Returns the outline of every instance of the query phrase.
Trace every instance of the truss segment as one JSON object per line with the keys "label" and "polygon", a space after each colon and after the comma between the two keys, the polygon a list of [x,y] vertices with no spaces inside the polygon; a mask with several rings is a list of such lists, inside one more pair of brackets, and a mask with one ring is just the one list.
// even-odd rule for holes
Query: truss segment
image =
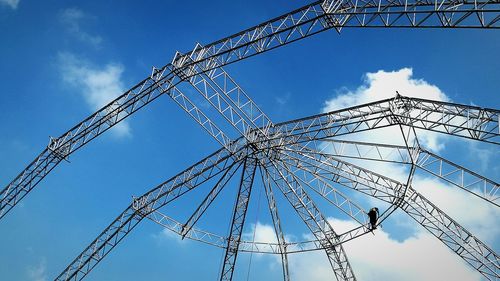
{"label": "truss segment", "polygon": [[417,128],[500,145],[500,135],[498,119],[500,111],[493,109],[488,109],[472,106],[405,97],[400,96],[396,99],[387,99],[339,110],[277,124],[271,128],[269,136],[270,140],[264,140],[268,148],[279,145],[300,143],[329,138],[337,136],[400,124]]}
{"label": "truss segment", "polygon": [[419,128],[472,139],[496,144],[500,144],[499,110],[445,102],[441,102],[415,98],[411,98],[399,96],[393,104],[401,109],[400,112],[395,112],[395,116],[400,120],[400,124],[411,126],[415,128]]}
{"label": "truss segment", "polygon": [[270,177],[302,219],[313,234],[323,245],[329,261],[335,274],[336,280],[356,280],[343,246],[339,243],[338,236],[335,232],[330,224],[322,214],[297,180],[294,174],[288,170],[288,168],[284,163],[278,164],[271,162],[271,169],[266,169]]}
{"label": "truss segment", "polygon": [[[180,82],[175,76],[169,74],[163,75],[164,68],[139,83],[122,95],[111,102],[59,137],[52,140],[47,148],[31,163],[10,183],[0,192],[0,219],[18,203],[23,198],[53,169],[65,158],[95,138],[161,95],[161,93],[158,89],[159,81],[164,85],[174,85]],[[157,77],[161,74],[161,79]]]}
{"label": "truss segment", "polygon": [[[190,232],[186,234],[185,238],[201,242],[224,249],[227,247],[228,242],[228,238],[223,236],[193,227]],[[261,253],[281,255],[283,246],[279,243],[247,241],[240,240],[239,252]],[[149,214],[147,218],[161,226],[177,234],[181,234],[184,224],[164,214],[158,210],[155,210]],[[324,250],[322,245],[326,245],[328,242],[321,242],[317,240],[309,240],[311,241],[290,242],[286,242],[286,253],[289,254],[320,250]],[[372,231],[366,231],[364,227],[358,227],[344,233],[338,235],[338,241],[341,244],[371,232]],[[381,214],[381,221],[384,217]]]}
{"label": "truss segment", "polygon": [[435,0],[413,1],[384,1],[318,1],[310,4],[238,33],[204,46],[197,44],[193,50],[184,53],[177,53],[172,62],[176,67],[183,67],[189,65],[190,61],[210,67],[222,66],[293,42],[334,27],[338,30],[342,27],[414,27],[498,28],[499,12],[497,0],[487,1],[443,1]]}
{"label": "truss segment", "polygon": [[283,281],[290,281],[289,269],[288,268],[287,245],[283,231],[281,225],[281,221],[278,212],[278,210],[275,199],[271,184],[271,180],[266,172],[260,166],[260,170],[263,182],[267,200],[277,240],[282,261]]}
{"label": "truss segment", "polygon": [[314,153],[318,152],[342,158],[347,158],[385,162],[401,164],[411,164],[411,157],[408,152],[408,150],[405,146],[382,144],[362,142],[355,141],[339,140],[331,138],[328,138],[320,141],[316,141],[316,146],[315,148],[319,146],[319,149],[303,149],[300,152],[307,153]]}
{"label": "truss segment", "polygon": [[230,124],[243,136],[250,142],[256,141],[251,137],[255,135],[250,133],[252,126],[245,119],[240,112],[242,112],[238,109],[233,108],[233,105],[228,101],[224,95],[221,95],[214,85],[213,86],[211,82],[206,75],[200,74],[193,74],[189,80],[189,82],[194,89],[214,108],[221,114],[226,121]]}
{"label": "truss segment", "polygon": [[[57,281],[62,280],[81,280],[143,219],[147,215],[175,199],[228,169],[234,164],[228,151],[224,149],[220,150],[187,169],[165,182],[138,198],[135,198],[132,204],[116,219],[78,256],[73,261],[56,279]],[[245,155],[248,153],[242,152],[238,155]]]}
{"label": "truss segment", "polygon": [[[405,194],[401,206],[402,210],[415,220],[489,280],[494,280],[500,277],[500,261],[496,253],[445,213],[438,208],[423,196],[415,191],[411,186],[407,186]],[[332,163],[328,165],[328,161],[318,161],[310,166],[317,166],[317,169],[324,173],[312,172],[319,176],[324,177],[328,168],[338,168],[338,161],[345,167],[341,170],[357,177],[356,181],[351,181],[352,187],[358,187],[359,183],[369,186],[385,186],[386,190],[402,190],[404,185],[390,178],[376,174],[356,166],[352,164],[343,162],[330,156],[322,155],[317,155],[323,158],[328,158]],[[364,192],[358,188],[354,189],[387,202],[387,195],[380,196],[380,193],[372,192]],[[399,202],[401,197],[401,192],[395,193],[393,191],[392,202]],[[331,174],[339,177],[339,173],[332,169]],[[323,169],[318,166],[325,166]],[[393,187],[400,187],[396,189]]]}
{"label": "truss segment", "polygon": [[199,124],[217,141],[224,147],[230,151],[234,151],[236,148],[233,141],[211,120],[186,96],[181,92],[179,88],[175,87],[171,89],[166,89],[162,91],[168,92],[168,96],[172,98],[181,108]]}
{"label": "truss segment", "polygon": [[209,193],[183,226],[180,234],[184,240],[184,238],[192,228],[205,212],[225,186],[232,177],[241,164],[241,162],[228,169],[227,169],[223,176],[221,177]]}
{"label": "truss segment", "polygon": [[224,262],[221,273],[220,280],[232,280],[236,260],[247,211],[251,193],[254,178],[257,166],[257,159],[251,158],[245,158],[243,166],[243,171],[234,211],[230,230],[230,234],[227,245],[224,260]]}
{"label": "truss segment", "polygon": [[[458,187],[483,199],[487,202],[498,206],[500,198],[499,193],[500,185],[496,182],[464,167],[454,163],[444,158],[421,147],[417,148],[410,147],[410,151],[419,151],[414,154],[416,156],[414,165],[418,168],[434,176]],[[313,147],[321,147],[317,150],[307,147],[299,150],[294,148],[293,150],[312,156],[318,153],[333,156],[338,159],[350,158],[355,159],[377,161],[404,164],[412,164],[411,158],[406,146],[379,144],[339,140],[333,139],[326,139],[314,142],[318,143]],[[292,148],[281,147],[276,149],[284,152]]]}
{"label": "truss segment", "polygon": [[422,149],[416,163],[419,168],[441,179],[477,196],[498,207],[500,203],[500,194],[499,196],[500,185],[496,182],[458,165],[435,154],[429,151]]}
{"label": "truss segment", "polygon": [[[177,70],[195,64],[206,70],[218,67],[282,46],[328,29],[332,27],[351,26],[368,27],[373,26],[396,27],[459,27],[498,28],[500,17],[498,0],[482,1],[448,1],[427,0],[423,1],[364,1],[360,2],[344,1],[318,1],[238,33],[204,46],[198,45],[185,55],[177,53],[171,63]],[[156,91],[158,83],[176,85],[176,73],[166,72],[167,65],[159,69],[154,69],[151,75],[58,138],[56,149],[64,147],[66,157],[111,127],[158,97],[160,92]],[[45,150],[9,184],[0,192],[0,219],[43,179],[60,161],[52,148]],[[474,132],[476,138],[490,139],[491,135],[484,135],[480,132]],[[425,123],[429,128],[437,125]],[[188,79],[181,72],[181,79]],[[432,20],[433,16],[437,16],[438,20]],[[337,20],[332,23],[332,17]],[[329,23],[325,24],[328,18]]]}

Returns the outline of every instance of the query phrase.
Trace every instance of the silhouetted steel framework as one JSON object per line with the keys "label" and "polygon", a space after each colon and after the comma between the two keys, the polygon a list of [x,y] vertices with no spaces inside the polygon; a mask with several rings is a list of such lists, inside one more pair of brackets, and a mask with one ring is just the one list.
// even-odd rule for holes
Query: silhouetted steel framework
{"label": "silhouetted steel framework", "polygon": [[[415,169],[421,169],[484,200],[499,208],[499,184],[428,151],[419,144],[415,128],[496,144],[500,144],[499,110],[401,96],[296,120],[275,124],[266,115],[221,67],[329,29],[340,31],[345,27],[463,28],[500,28],[500,1],[440,1],[434,0],[406,1],[361,1],[318,1],[208,45],[197,44],[192,51],[175,55],[172,62],[160,68],[154,68],[151,75],[58,138],[51,138],[49,145],[26,169],[0,192],[0,219],[6,214],[54,168],[75,151],[147,104],[164,94],[172,99],[222,145],[221,149],[134,200],[55,280],[81,280],[145,217],[182,236],[226,249],[220,280],[231,280],[238,252],[254,252],[279,254],[283,261],[283,280],[290,280],[287,254],[317,250],[325,251],[337,280],[356,280],[342,243],[370,232],[365,211],[334,186],[340,185],[390,203],[390,207],[382,213],[378,223],[383,222],[395,209],[400,208],[489,280],[500,279],[499,259],[496,253],[413,188],[411,184]],[[277,241],[267,243],[242,240],[242,232],[257,167],[261,174]],[[194,227],[198,221],[241,166],[243,170],[234,208],[229,236],[225,237]],[[316,238],[310,241],[287,242],[283,233],[273,188],[281,192]],[[189,219],[184,224],[162,213],[161,208],[211,179],[217,179],[216,183]],[[338,136],[390,126],[400,127],[405,146],[340,140]],[[308,191],[313,191],[357,222],[358,226],[344,233],[336,233],[309,195]],[[241,136],[233,140],[177,87],[182,82],[188,82]],[[410,167],[407,181],[403,183],[351,163],[350,159],[361,159],[401,164]]]}

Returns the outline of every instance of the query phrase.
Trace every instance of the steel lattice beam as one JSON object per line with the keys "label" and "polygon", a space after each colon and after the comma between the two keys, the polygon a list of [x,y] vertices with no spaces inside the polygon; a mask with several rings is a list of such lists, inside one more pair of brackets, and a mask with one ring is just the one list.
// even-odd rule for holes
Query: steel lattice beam
{"label": "steel lattice beam", "polygon": [[[192,62],[201,63],[204,68],[209,69],[243,59],[307,37],[334,27],[338,29],[344,26],[369,27],[443,27],[447,28],[452,27],[498,28],[499,14],[498,1],[441,1],[435,0],[413,1],[336,1],[342,5],[334,10],[329,9],[325,12],[323,1],[318,1],[238,33],[204,46],[197,44],[193,50],[184,53],[178,53],[171,64],[181,68]],[[475,17],[479,15],[477,22]]]}
{"label": "steel lattice beam", "polygon": [[[190,232],[186,234],[185,238],[204,243],[224,249],[227,247],[228,242],[228,238],[220,235],[193,227]],[[240,240],[239,252],[274,254],[281,255],[282,253],[283,245],[278,243],[249,241]],[[184,224],[157,210],[155,210],[146,217],[161,226],[179,235],[181,235]],[[325,241],[311,240],[310,241],[290,242],[286,242],[286,253],[290,254],[321,250],[325,250],[324,245],[329,243]],[[359,226],[344,233],[338,234],[338,243],[334,245],[336,246],[371,232],[364,227]],[[381,220],[385,219],[381,214]]]}
{"label": "steel lattice beam", "polygon": [[183,226],[181,233],[182,239],[186,236],[192,228],[205,212],[225,186],[232,177],[241,164],[240,162],[239,164],[235,165],[230,169],[227,169],[223,176],[219,179],[215,185],[193,213]]}
{"label": "steel lattice beam", "polygon": [[234,210],[230,229],[230,233],[225,253],[224,262],[219,280],[227,280],[231,281],[232,279],[240,242],[249,202],[254,178],[257,166],[257,159],[253,158],[245,158],[243,166],[243,170]]}
{"label": "steel lattice beam", "polygon": [[[146,216],[156,209],[161,207],[217,175],[232,167],[233,163],[231,155],[226,149],[222,149],[194,165],[165,182],[138,198],[120,215],[78,256],[72,262],[55,280],[80,280],[86,276],[120,241]],[[241,160],[248,153],[240,151]]]}
{"label": "steel lattice beam", "polygon": [[[0,219],[23,198],[64,158],[161,95],[158,86],[162,85],[164,91],[178,83],[177,76],[194,67],[207,71],[287,44],[334,27],[338,29],[343,26],[424,27],[461,27],[498,28],[499,17],[499,1],[427,1],[382,1],[342,2],[341,6],[334,9],[328,4],[318,1],[238,33],[204,46],[198,45],[186,55],[177,52],[172,63],[155,70],[151,75],[68,131],[52,141],[46,149],[0,192]],[[190,76],[180,75],[184,80]],[[173,67],[176,72],[169,71]]]}
{"label": "steel lattice beam", "polygon": [[[193,50],[185,54],[177,53],[171,64],[155,70],[150,76],[58,138],[51,139],[49,145],[31,164],[0,192],[0,219],[12,208],[64,159],[87,143],[161,95],[166,93],[228,150],[219,151],[134,201],[56,280],[81,279],[146,216],[155,220],[158,208],[168,203],[222,172],[228,172],[221,178],[222,182],[234,164],[251,154],[258,154],[259,160],[271,165],[273,179],[316,236],[321,247],[326,250],[337,278],[344,280],[355,279],[342,247],[341,243],[364,233],[361,229],[337,236],[305,192],[290,168],[292,164],[314,176],[314,180],[326,185],[322,177],[335,171],[333,180],[338,182],[342,176],[351,186],[367,185],[362,191],[380,199],[400,203],[407,213],[488,278],[498,278],[498,258],[496,254],[409,186],[411,174],[406,185],[341,161],[326,165],[323,158],[306,161],[306,167],[296,164],[307,159],[305,150],[297,146],[299,152],[295,154],[285,150],[278,151],[279,146],[303,143],[305,148],[310,141],[394,125],[424,129],[492,143],[500,144],[499,111],[469,106],[401,97],[295,121],[274,125],[237,84],[219,67],[287,44],[331,28],[340,31],[344,27],[446,27],[498,28],[500,17],[499,1],[375,1],[318,1],[234,35],[204,46],[197,44]],[[479,180],[484,186],[482,194],[496,199],[498,185],[434,155],[422,153],[407,142],[407,149],[414,168],[420,162],[423,169],[460,187],[470,189],[474,183],[465,183],[466,175]],[[227,240],[225,266],[220,279],[231,279],[238,250],[256,164],[252,173],[244,173],[242,179],[242,192],[239,193],[230,236]],[[233,142],[175,86],[185,80],[204,87],[204,93],[211,89],[213,93],[204,96],[244,136]],[[200,215],[218,193],[215,188],[196,213]],[[454,172],[443,172],[442,166],[454,168]],[[439,163],[439,170],[429,168],[434,163]],[[457,170],[461,173],[458,180],[453,176]],[[283,256],[283,246],[280,242],[279,250]],[[249,148],[243,138],[252,143]],[[331,160],[335,157],[320,155]],[[428,158],[415,158],[422,155]]]}
{"label": "steel lattice beam", "polygon": [[441,157],[427,150],[422,150],[420,153],[416,163],[416,166],[425,171],[456,186],[481,198],[499,207],[500,201],[500,195],[498,195],[500,187],[500,184],[493,181],[474,172]]}
{"label": "steel lattice beam", "polygon": [[499,121],[500,111],[495,109],[489,109],[472,106],[419,99],[399,96],[399,97],[374,102],[331,112],[277,124],[270,129],[270,140],[263,140],[270,147],[284,144],[299,143],[328,138],[379,128],[400,124],[417,128],[496,144],[500,144],[500,132]]}
{"label": "steel lattice beam", "polygon": [[[315,147],[308,149],[302,149],[301,152],[308,153],[314,153],[319,152],[339,157],[366,160],[377,161],[401,164],[411,164],[411,158],[406,147],[398,145],[392,145],[362,142],[332,139],[325,139],[313,142]],[[284,150],[281,147],[277,149]]]}
{"label": "steel lattice beam", "polygon": [[277,164],[269,161],[270,169],[266,168],[270,177],[289,202],[317,239],[322,243],[337,280],[356,280],[356,279],[344,249],[339,240],[338,236],[335,232],[332,227],[297,180],[295,176],[284,163]]}
{"label": "steel lattice beam", "polygon": [[[349,163],[343,162],[330,156],[317,154],[318,158],[310,166],[316,166],[318,170],[322,170],[322,173],[315,173],[319,176],[324,177],[329,169],[331,174],[326,178],[331,179],[331,175],[337,177],[342,175],[335,170],[339,168],[339,162],[343,172],[357,179],[351,182],[353,187],[358,187],[360,183],[373,188],[372,192],[365,192],[357,188],[353,188],[369,195],[387,202],[401,202],[402,209],[410,216],[430,232],[488,279],[493,280],[500,277],[500,261],[496,253],[468,231],[438,208],[423,196],[415,191],[411,186],[406,186],[390,178],[369,171]],[[384,191],[388,191],[387,195],[381,195]],[[392,199],[386,196],[393,193]],[[407,190],[403,194],[401,190]],[[380,189],[380,187],[385,187],[385,189]]]}
{"label": "steel lattice beam", "polygon": [[263,182],[267,200],[277,240],[279,247],[282,263],[283,281],[290,281],[289,269],[288,268],[287,246],[284,234],[281,225],[281,221],[278,212],[278,210],[271,184],[271,180],[266,172],[265,173],[260,166],[260,170]]}

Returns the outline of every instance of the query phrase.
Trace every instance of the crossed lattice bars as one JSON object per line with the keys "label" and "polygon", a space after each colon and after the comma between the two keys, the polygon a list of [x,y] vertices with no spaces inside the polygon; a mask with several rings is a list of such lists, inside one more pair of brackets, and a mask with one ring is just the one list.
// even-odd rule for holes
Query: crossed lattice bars
{"label": "crossed lattice bars", "polygon": [[[0,219],[36,186],[51,170],[77,150],[113,126],[160,96],[167,95],[222,145],[221,149],[136,199],[118,216],[55,280],[81,280],[143,219],[147,218],[186,238],[200,241],[226,249],[220,280],[231,280],[238,252],[262,252],[278,254],[282,257],[283,280],[290,280],[287,254],[316,250],[325,251],[337,280],[357,280],[342,244],[370,232],[365,211],[336,187],[340,186],[363,193],[390,204],[378,221],[383,221],[399,207],[489,280],[500,279],[498,255],[491,249],[411,187],[414,171],[419,169],[479,197],[499,208],[498,183],[441,157],[419,146],[416,129],[431,131],[493,144],[500,144],[499,110],[401,96],[287,122],[275,124],[221,66],[288,44],[331,28],[340,32],[343,27],[381,27],[498,28],[500,1],[318,1],[208,45],[197,44],[192,51],[184,53],[177,52],[172,62],[160,68],[154,68],[150,76],[58,138],[51,138],[48,147],[0,193]],[[242,233],[256,171],[260,171],[276,236],[276,244],[242,240]],[[239,169],[243,169],[232,216],[231,230],[227,237],[199,229],[195,226]],[[311,241],[286,242],[274,192],[278,190],[295,210],[316,239]],[[201,185],[208,183],[217,178],[214,186],[187,221],[180,222],[161,212],[163,207]],[[342,140],[337,137],[386,127],[400,127],[405,145],[382,144]],[[346,233],[337,233],[309,195],[311,191],[359,224]],[[409,167],[408,179],[403,183],[354,164],[350,160],[366,160],[393,163]],[[182,89],[182,82],[188,82],[241,137],[230,139],[227,128],[208,117]]]}
{"label": "crossed lattice bars", "polygon": [[[347,134],[367,129],[353,124],[358,123],[366,123],[372,120],[371,114],[382,117],[393,125],[399,121],[401,116],[411,116],[412,106],[413,99],[397,96],[396,98],[358,107],[275,125],[271,122],[265,128],[257,128],[249,121],[252,115],[251,111],[240,110],[238,115],[225,113],[238,111],[234,105],[242,104],[223,91],[235,92],[234,88],[220,87],[207,87],[208,83],[216,83],[201,73],[202,80],[191,79],[190,82],[203,81],[203,90],[198,89],[204,98],[217,100],[214,107],[236,129],[243,124],[243,129],[253,125],[253,130],[240,130],[244,135],[227,146],[225,151],[245,151],[231,156],[236,162],[246,161],[245,155],[249,154],[264,160],[261,164],[267,177],[272,179],[278,188],[302,217],[317,239],[314,243],[316,249],[325,249],[338,279],[343,280],[355,279],[345,254],[330,250],[341,247],[342,239],[351,239],[368,232],[358,217],[365,218],[362,210],[336,190],[330,182],[340,184],[403,208],[407,213],[488,278],[496,277],[498,269],[497,257],[495,253],[471,234],[410,187],[337,158],[342,157],[395,162],[416,166],[446,180],[446,175],[442,173],[442,169],[431,171],[425,161],[419,159],[420,155],[431,156],[442,164],[450,164],[463,175],[468,174],[485,183],[491,181],[425,150],[419,147],[384,145],[358,142],[340,141],[325,137],[316,132],[328,131],[331,138],[336,133]],[[283,250],[289,247],[285,241],[277,244],[268,243],[254,244],[241,240],[240,236],[225,238],[198,230],[194,231],[188,221],[180,230],[181,235],[214,244],[224,247],[229,254],[226,265],[229,269],[222,272],[221,279],[227,279],[226,275],[231,275],[235,265],[235,259],[240,243],[244,245],[241,251],[252,251],[267,248],[270,252],[283,254]],[[336,234],[309,198],[303,186],[308,187],[361,223],[361,227],[343,235]],[[175,225],[180,225],[156,210],[169,202],[159,196],[146,195],[137,200],[136,207],[142,217],[146,216],[162,225],[170,223],[169,229],[175,230]],[[495,202],[489,195],[496,193],[499,184],[494,184],[488,192],[480,193],[466,185],[460,185],[460,179],[455,185],[474,193],[489,202]],[[489,117],[479,122],[460,122],[460,126],[468,125],[477,126],[471,132],[494,126],[489,123],[499,122]],[[200,206],[209,206],[219,192],[219,184],[229,172],[229,167],[223,176]],[[461,108],[461,115],[449,110],[453,116],[469,116],[463,112],[478,111],[492,111],[472,107],[466,111],[462,106],[445,103],[435,103],[448,108]],[[339,125],[339,120],[347,122],[352,129],[348,132],[330,129]],[[477,134],[466,135],[445,131],[445,133],[471,138],[478,138],[485,135]],[[432,112],[425,118],[436,118],[436,122],[455,120],[451,118],[434,117]],[[328,148],[335,144],[343,144],[342,151]],[[381,122],[373,122],[373,128],[389,126]],[[304,137],[308,132],[314,130],[316,137]],[[400,122],[397,124],[407,126],[408,122]],[[417,107],[420,117],[423,109]],[[419,104],[431,101],[418,100]],[[264,144],[271,145],[263,150]],[[246,100],[247,105],[254,103]],[[349,206],[348,211],[342,206]],[[236,147],[244,145],[244,149]],[[190,178],[187,183],[194,182]],[[314,181],[321,183],[312,185]],[[286,262],[285,254],[282,261]],[[163,203],[157,205],[157,200]],[[219,93],[215,88],[224,93]],[[152,197],[155,203],[151,203]]]}
{"label": "crossed lattice bars", "polygon": [[[330,28],[325,22],[328,17],[336,14],[330,7],[332,3],[338,3],[337,6],[353,4],[351,2],[335,1],[318,1],[238,33],[204,46],[197,44],[193,50],[185,53],[178,53],[172,63],[157,69],[148,77],[59,137],[51,139],[48,148],[43,151],[11,182],[0,192],[0,219],[23,198],[54,168],[65,158],[122,120],[154,100],[180,82],[174,72],[175,68],[178,74],[187,73],[181,76],[185,79],[192,75],[192,69],[197,68],[206,71],[273,49],[304,38]],[[474,19],[469,27],[486,28],[497,28],[500,17],[499,10],[499,1],[417,1],[413,2],[385,1],[374,2],[370,1],[357,1],[354,6],[361,10],[376,7],[375,11],[371,12],[373,17],[384,16],[380,11],[388,11],[392,7],[403,7],[409,11],[424,8],[428,10],[430,15],[448,10],[455,11],[468,19]],[[425,21],[427,27],[443,27],[440,21],[436,22],[427,17]],[[207,129],[219,134],[220,141],[227,145],[228,139],[220,135],[220,130],[209,126],[208,120]],[[486,25],[474,21],[480,19],[486,17],[494,18]],[[425,25],[414,25],[410,24],[405,27],[422,27]],[[449,27],[465,27],[460,25],[449,25]]]}
{"label": "crossed lattice bars", "polygon": [[[332,229],[325,228],[328,224],[323,218],[318,222],[318,216],[323,217],[317,208],[309,203],[302,206],[296,202],[312,202],[303,198],[309,198],[302,186],[308,186],[312,179],[322,183],[316,191],[330,202],[342,209],[342,205],[346,204],[350,206],[349,210],[354,210],[356,205],[348,199],[339,204],[338,193],[332,185],[327,183],[332,181],[393,204],[397,203],[413,218],[420,223],[471,264],[489,278],[496,276],[498,269],[497,257],[495,253],[427,200],[412,189],[403,195],[401,191],[408,188],[403,184],[334,157],[355,157],[361,159],[375,158],[380,161],[390,161],[413,165],[410,148],[401,146],[330,140],[324,141],[323,137],[316,139],[308,137],[305,141],[300,138],[290,138],[285,134],[280,134],[285,140],[299,140],[290,143],[284,140],[271,142],[262,140],[267,136],[253,138],[256,142],[274,144],[266,149],[260,149],[253,143],[246,143],[240,138],[224,149],[215,154],[216,160],[202,161],[203,165],[213,163],[205,167],[227,175],[234,164],[226,164],[220,169],[219,159],[226,161],[233,160],[237,162],[245,161],[247,155],[259,156],[265,162],[261,164],[266,172],[267,177],[272,178],[279,190],[286,196],[290,196],[289,201],[295,208],[304,209],[297,212],[302,215],[312,214],[311,217],[302,217],[313,233],[317,233],[317,242],[310,242],[318,249],[330,250],[340,245],[345,237],[350,235],[354,238],[367,232],[366,228],[355,229],[350,233],[342,235],[335,234]],[[159,188],[137,199],[133,204],[141,218],[146,216],[154,221],[165,224],[166,216],[157,214],[157,210],[164,205],[210,178],[206,176],[201,177],[186,177],[174,178],[174,182],[180,179],[178,188],[171,190]],[[348,263],[344,255],[335,257],[336,252],[329,252],[334,255],[330,260],[339,280],[353,279],[352,270],[345,271]],[[290,123],[271,125],[268,130],[247,130],[246,134],[261,134],[265,131],[270,133],[280,131],[274,128],[292,128],[292,132],[300,129],[301,134],[311,127]],[[219,241],[211,244],[228,243],[234,239],[213,236],[213,234],[187,231],[184,224],[179,232],[184,236],[193,234],[195,240],[214,239]],[[276,253],[282,253],[285,245],[293,249],[294,245],[289,246],[284,242],[273,245],[270,243],[261,245],[238,241],[247,247],[246,252],[267,248]],[[328,130],[327,125],[320,122],[310,122],[319,119],[336,120],[328,115],[322,115],[294,121],[305,124],[321,124],[321,130]],[[330,113],[334,116],[358,116],[360,112],[369,112],[356,108]],[[80,266],[96,260],[87,258],[87,262],[78,261],[79,266],[73,269],[75,280],[83,268],[90,271],[91,267]],[[495,183],[489,192],[476,194],[486,200],[494,202],[487,194],[496,194],[499,185]],[[493,182],[466,169],[454,164],[454,169],[460,169],[462,174],[469,173],[484,182]],[[378,102],[383,105],[387,103],[389,109],[397,107],[390,103],[401,104],[399,99],[412,100],[407,98],[398,97],[390,100]],[[418,159],[422,154],[431,155],[443,163],[451,163],[419,147]],[[342,143],[344,147],[343,153],[327,148],[336,143]],[[401,112],[393,115],[383,114],[387,120],[396,120]],[[440,169],[432,173],[446,180]],[[424,170],[429,171],[429,166],[422,162],[417,161]],[[369,152],[367,148],[377,151],[376,156],[367,156]],[[371,104],[360,108],[380,108],[380,105]],[[232,260],[227,264],[233,271],[236,260]],[[361,213],[357,207],[357,212],[350,215],[355,219]],[[239,153],[224,155],[224,151],[239,151]],[[102,248],[98,247],[88,248],[102,250],[109,243],[105,241]],[[457,185],[467,190],[467,185]],[[249,115],[242,112],[240,118]],[[401,196],[410,196],[401,201]],[[192,175],[190,171],[181,175]],[[225,119],[231,123],[235,119]],[[440,214],[436,217],[432,215],[436,212]],[[116,231],[117,236],[124,232]],[[85,255],[95,256],[93,252]],[[466,136],[473,138],[479,135]],[[281,146],[273,146],[280,142]],[[470,193],[476,191],[469,188]],[[211,202],[216,196],[211,196]],[[313,208],[313,212],[307,208]],[[103,258],[103,254],[97,256]]]}

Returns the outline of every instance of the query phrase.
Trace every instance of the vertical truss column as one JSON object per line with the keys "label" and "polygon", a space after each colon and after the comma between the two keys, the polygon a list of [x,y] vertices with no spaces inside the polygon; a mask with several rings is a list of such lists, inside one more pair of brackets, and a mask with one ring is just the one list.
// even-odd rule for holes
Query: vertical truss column
{"label": "vertical truss column", "polygon": [[257,159],[253,158],[245,158],[244,162],[244,166],[239,189],[233,215],[229,238],[224,259],[224,262],[221,273],[220,280],[232,280],[235,265],[242,233],[247,211],[254,178],[257,166]]}
{"label": "vertical truss column", "polygon": [[273,162],[268,163],[272,166],[266,170],[275,183],[305,223],[315,237],[319,240],[326,252],[329,261],[331,265],[337,280],[356,280],[346,254],[339,240],[339,238],[328,221],[317,207],[304,189],[297,180],[294,174],[290,171],[285,163],[277,164]]}
{"label": "vertical truss column", "polygon": [[261,169],[261,174],[265,190],[269,208],[271,215],[278,243],[282,261],[283,279],[285,281],[290,281],[287,252],[287,246],[283,231],[282,231],[280,218],[278,214],[278,211],[276,203],[269,176],[266,172]]}

